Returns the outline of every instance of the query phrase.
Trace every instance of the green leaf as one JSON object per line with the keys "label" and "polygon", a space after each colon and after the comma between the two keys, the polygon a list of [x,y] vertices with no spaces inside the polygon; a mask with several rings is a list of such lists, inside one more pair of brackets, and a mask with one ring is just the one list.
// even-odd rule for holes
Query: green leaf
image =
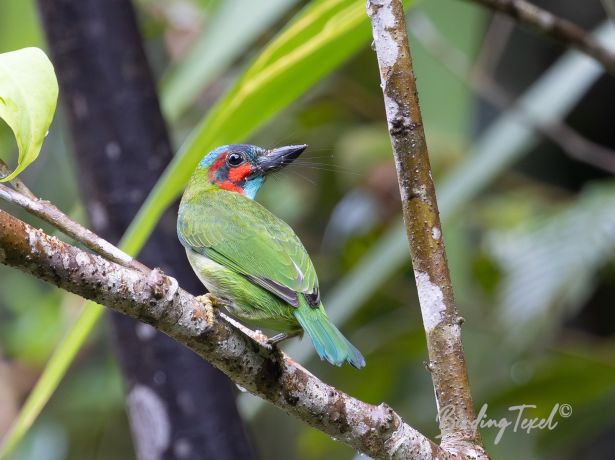
{"label": "green leaf", "polygon": [[12,130],[15,136],[19,152],[18,165],[12,173],[6,177],[0,179],[0,183],[14,178],[37,158],[43,142],[54,115],[58,94],[58,86],[53,67],[51,63],[43,51],[37,48],[26,48],[16,51],[0,54],[0,116]]}

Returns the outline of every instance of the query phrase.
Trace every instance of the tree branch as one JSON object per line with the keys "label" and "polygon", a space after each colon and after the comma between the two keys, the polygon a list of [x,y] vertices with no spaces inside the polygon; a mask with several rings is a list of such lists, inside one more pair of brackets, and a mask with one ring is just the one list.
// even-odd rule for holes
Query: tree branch
{"label": "tree branch", "polygon": [[474,425],[475,419],[461,339],[460,325],[462,321],[457,312],[447,262],[437,204],[410,53],[402,2],[398,0],[367,0],[367,10],[372,22],[374,43],[379,65],[389,131],[399,180],[403,212],[426,335],[430,362],[428,367],[432,375],[439,417],[443,448],[449,451],[460,452],[482,458],[488,458],[480,445],[480,437]]}
{"label": "tree branch", "polygon": [[[126,267],[131,267],[145,272],[149,270],[142,264],[110,243],[73,220],[61,211],[49,201],[39,199],[28,190],[26,186],[21,181],[19,182],[24,186],[15,191],[0,183],[0,198],[8,202],[16,205],[20,207],[50,224],[68,236],[81,243],[96,253],[114,262]],[[23,194],[24,188],[29,192],[28,195]]]}
{"label": "tree branch", "polygon": [[572,22],[557,16],[535,5],[524,0],[465,0],[480,4],[492,10],[506,14],[515,20],[541,33],[566,46],[574,48],[592,57],[603,66],[605,70],[615,76],[615,54],[595,40],[584,30]]}
{"label": "tree branch", "polygon": [[516,104],[514,97],[500,86],[477,64],[473,69],[465,55],[444,38],[427,15],[418,12],[411,15],[408,20],[412,33],[428,52],[433,56],[455,76],[465,83],[481,98],[494,107],[501,111],[508,111],[523,124],[534,129],[559,147],[570,157],[615,175],[615,150],[596,143],[586,138],[564,122],[545,122],[521,104]]}
{"label": "tree branch", "polygon": [[[35,195],[31,192],[29,188],[17,177],[10,181],[10,182],[14,189],[23,195],[27,197],[32,199],[36,199]],[[4,161],[0,158],[0,177],[5,177],[9,175],[12,171]]]}
{"label": "tree branch", "polygon": [[243,333],[216,310],[212,315],[191,295],[179,287],[176,281],[156,269],[146,273],[114,263],[58,240],[0,210],[0,263],[14,267],[83,297],[150,324],[185,345],[228,375],[234,381],[249,391],[329,435],[374,458],[427,459],[466,458],[448,453],[403,421],[401,417],[385,404],[374,406],[355,399],[318,379],[287,356],[263,343],[258,343]]}

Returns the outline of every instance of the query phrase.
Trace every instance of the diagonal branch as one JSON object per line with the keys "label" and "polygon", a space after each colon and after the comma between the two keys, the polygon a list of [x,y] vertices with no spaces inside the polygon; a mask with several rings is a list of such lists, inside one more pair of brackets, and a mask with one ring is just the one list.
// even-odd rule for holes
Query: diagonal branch
{"label": "diagonal branch", "polygon": [[559,147],[570,157],[606,171],[615,175],[615,150],[596,143],[586,138],[564,122],[558,121],[545,122],[521,104],[516,104],[514,97],[498,84],[478,64],[472,68],[466,56],[445,39],[427,15],[420,13],[413,13],[408,20],[411,32],[428,52],[433,56],[455,76],[465,83],[481,98],[501,111],[507,111],[528,127],[533,128]]}
{"label": "diagonal branch", "polygon": [[471,453],[481,458],[487,458],[480,445],[480,437],[475,426],[475,418],[461,339],[460,325],[462,321],[457,312],[449,273],[431,170],[410,53],[402,2],[398,0],[367,0],[367,10],[372,22],[374,43],[379,65],[387,119],[399,181],[403,212],[426,335],[430,362],[428,367],[432,375],[438,409],[443,448],[451,451]]}
{"label": "diagonal branch", "polygon": [[[14,189],[18,192],[27,197],[32,199],[36,199],[36,197],[19,177],[17,177],[10,181],[10,182]],[[0,178],[8,176],[12,171],[4,161],[0,158]]]}
{"label": "diagonal branch", "polygon": [[416,459],[453,458],[452,454],[448,453],[403,421],[401,417],[385,404],[374,406],[358,400],[321,381],[281,352],[273,351],[266,345],[255,341],[243,333],[220,313],[216,312],[212,315],[191,295],[179,287],[176,281],[156,269],[146,273],[122,266],[58,240],[0,210],[0,263],[17,268],[64,289],[150,324],[188,347],[228,375],[236,383],[310,425],[374,458]]}
{"label": "diagonal branch", "polygon": [[503,13],[517,21],[541,33],[566,46],[574,48],[592,57],[603,66],[605,70],[615,76],[615,54],[590,36],[586,31],[572,22],[557,16],[525,0],[465,0],[477,3],[495,11]]}
{"label": "diagonal branch", "polygon": [[101,255],[110,260],[124,266],[134,268],[144,272],[149,270],[139,262],[110,243],[73,220],[48,201],[38,198],[20,181],[14,184],[15,191],[0,183],[0,199],[18,206],[55,227],[66,235],[83,244],[96,253]]}

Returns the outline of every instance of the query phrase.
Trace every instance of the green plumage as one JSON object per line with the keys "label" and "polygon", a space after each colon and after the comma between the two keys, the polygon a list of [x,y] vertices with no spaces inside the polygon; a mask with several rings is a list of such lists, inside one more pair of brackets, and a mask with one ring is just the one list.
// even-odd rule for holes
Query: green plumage
{"label": "green plumage", "polygon": [[318,279],[312,263],[304,247],[292,229],[260,204],[242,194],[221,189],[207,180],[207,169],[196,170],[182,199],[177,226],[179,239],[186,248],[189,261],[196,273],[207,288],[232,314],[257,326],[290,333],[306,330],[320,357],[338,366],[347,361],[358,369],[366,364],[361,355],[329,321],[318,295]]}

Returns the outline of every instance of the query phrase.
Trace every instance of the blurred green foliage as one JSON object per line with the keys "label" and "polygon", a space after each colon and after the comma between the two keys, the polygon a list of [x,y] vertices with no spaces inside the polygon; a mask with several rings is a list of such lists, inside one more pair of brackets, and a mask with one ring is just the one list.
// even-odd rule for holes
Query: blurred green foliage
{"label": "blurred green foliage", "polygon": [[[487,417],[515,419],[508,407],[525,404],[537,406],[526,413],[532,417],[547,417],[555,404],[571,404],[572,416],[558,419],[556,429],[513,433],[511,427],[495,445],[496,428],[481,430],[488,450],[498,459],[581,458],[577,453],[615,429],[615,396],[615,344],[605,305],[612,305],[614,271],[613,180],[595,172],[576,188],[556,187],[527,173],[528,168],[490,175],[490,187],[446,219],[444,234],[459,307],[466,320],[463,333],[476,409],[488,403]],[[338,281],[348,275],[399,221],[399,207],[396,180],[384,118],[376,61],[368,45],[336,43],[336,47],[355,46],[361,51],[330,75],[317,77],[318,84],[257,132],[250,125],[254,110],[303,83],[278,79],[263,99],[236,118],[233,112],[215,126],[225,128],[226,123],[241,122],[240,133],[253,133],[245,140],[265,145],[306,142],[311,146],[302,162],[270,180],[258,199],[293,225],[313,256],[325,294],[339,292]],[[422,432],[437,435],[432,384],[424,365],[426,350],[412,274],[407,265],[395,271],[370,295],[353,302],[341,328],[366,355],[369,366],[359,373],[351,368],[335,368],[311,359],[306,365],[318,376],[361,399],[375,403],[386,401]],[[124,412],[120,376],[111,354],[107,333],[97,334],[82,351],[59,389],[12,459],[105,459],[134,457]],[[0,265],[0,396],[10,395],[0,411],[0,431],[14,417],[50,353],[79,311],[81,301]],[[420,97],[436,181],[456,172],[475,137],[476,97],[411,38]],[[249,396],[240,393],[238,399],[261,459],[351,459],[356,453],[271,407],[256,408]],[[143,0],[136,2],[161,79],[173,75],[168,68],[190,73],[189,54],[159,59],[176,45],[181,27],[195,28],[193,43],[207,42],[207,21],[221,20],[219,0]],[[256,31],[240,44],[217,42],[221,65],[209,80],[195,74],[188,77],[204,82],[191,110],[176,110],[173,136],[180,140],[227,88],[252,82],[234,79],[301,7],[310,2],[300,2],[270,19],[276,26],[250,25]],[[22,177],[36,192],[82,220],[70,147],[64,142],[65,130],[60,116],[55,122],[40,158]],[[463,1],[445,0],[417,4],[453,44],[473,60],[482,44],[486,17]],[[42,43],[33,0],[10,0],[0,3],[0,52]],[[204,18],[202,22],[178,21],[171,7],[183,4]],[[0,154],[14,153],[14,142],[0,130]],[[308,356],[308,342],[290,346],[293,354]],[[549,168],[550,183],[564,173],[558,163]],[[290,103],[294,98],[280,96],[267,110]],[[201,145],[224,141],[224,129]],[[472,170],[466,170],[455,180],[471,182]],[[174,192],[182,188],[181,181],[171,184]],[[291,53],[299,42],[281,53]],[[529,315],[517,314],[525,307]]]}

